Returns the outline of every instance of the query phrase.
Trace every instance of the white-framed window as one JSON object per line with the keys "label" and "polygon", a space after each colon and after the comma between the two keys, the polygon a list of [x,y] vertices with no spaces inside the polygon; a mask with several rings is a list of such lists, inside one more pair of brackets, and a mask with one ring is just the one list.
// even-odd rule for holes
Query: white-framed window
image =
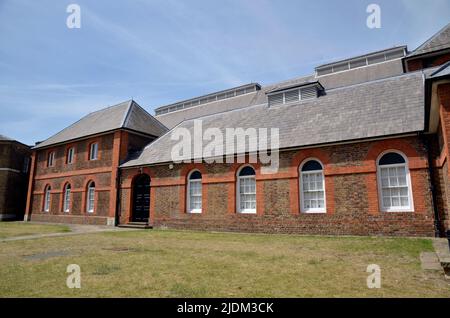
{"label": "white-framed window", "polygon": [[195,170],[190,173],[188,177],[187,192],[187,213],[202,213],[202,176],[199,171]]}
{"label": "white-framed window", "polygon": [[98,158],[98,143],[93,143],[90,145],[89,156],[89,160],[97,160]]}
{"label": "white-framed window", "polygon": [[50,211],[51,197],[51,188],[52,187],[48,186],[45,188],[44,199],[44,212],[48,212]]}
{"label": "white-framed window", "polygon": [[255,170],[250,166],[245,166],[239,170],[237,180],[237,207],[239,213],[243,213],[256,214],[256,177]]}
{"label": "white-framed window", "polygon": [[71,186],[72,185],[68,184],[65,186],[64,193],[63,210],[65,212],[70,212],[70,208],[71,194]]}
{"label": "white-framed window", "polygon": [[55,153],[56,152],[52,151],[48,153],[47,164],[48,167],[50,167],[54,166],[55,154]]}
{"label": "white-framed window", "polygon": [[394,151],[389,151],[382,154],[377,161],[377,174],[379,198],[381,210],[385,212],[413,212],[413,199],[412,194],[410,174],[407,162],[407,158],[401,153]]}
{"label": "white-framed window", "polygon": [[86,209],[88,213],[93,213],[95,208],[95,184],[93,181],[89,183],[87,191],[87,196],[86,201],[87,199],[86,205]]}
{"label": "white-framed window", "polygon": [[66,160],[67,164],[72,164],[74,159],[74,154],[75,150],[74,147],[72,147],[67,150],[67,158]]}
{"label": "white-framed window", "polygon": [[309,159],[302,164],[300,168],[300,187],[301,191],[300,198],[300,202],[301,212],[308,213],[326,213],[326,207],[325,184],[323,169],[322,163],[315,159]]}

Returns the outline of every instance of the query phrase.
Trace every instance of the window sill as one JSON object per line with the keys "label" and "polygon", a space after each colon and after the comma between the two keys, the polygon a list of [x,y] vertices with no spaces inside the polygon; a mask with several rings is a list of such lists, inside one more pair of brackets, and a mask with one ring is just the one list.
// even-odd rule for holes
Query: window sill
{"label": "window sill", "polygon": [[187,211],[188,214],[201,214],[202,212],[202,210],[190,210],[192,211]]}
{"label": "window sill", "polygon": [[256,215],[257,214],[256,210],[254,211],[237,211],[238,214],[252,214]]}
{"label": "window sill", "polygon": [[323,211],[301,211],[302,214],[325,214],[328,212],[325,210],[321,210]]}
{"label": "window sill", "polygon": [[408,210],[381,210],[382,213],[412,213],[415,211],[411,209],[406,209]]}

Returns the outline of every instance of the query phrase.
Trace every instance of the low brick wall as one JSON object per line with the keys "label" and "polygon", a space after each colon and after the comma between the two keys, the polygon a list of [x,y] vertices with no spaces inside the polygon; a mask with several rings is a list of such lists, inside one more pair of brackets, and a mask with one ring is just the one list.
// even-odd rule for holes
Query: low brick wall
{"label": "low brick wall", "polygon": [[33,213],[30,218],[31,221],[45,222],[58,223],[77,224],[98,225],[108,225],[108,217],[92,216],[86,216],[64,215],[55,215],[40,213]]}

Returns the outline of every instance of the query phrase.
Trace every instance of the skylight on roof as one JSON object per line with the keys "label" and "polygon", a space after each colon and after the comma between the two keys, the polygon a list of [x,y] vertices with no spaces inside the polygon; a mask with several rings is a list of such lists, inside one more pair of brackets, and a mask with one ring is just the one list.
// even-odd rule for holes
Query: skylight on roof
{"label": "skylight on roof", "polygon": [[320,66],[316,68],[317,76],[322,76],[338,72],[346,71],[357,68],[367,66],[384,62],[404,57],[406,53],[406,47],[396,47],[398,48],[389,49],[357,57]]}
{"label": "skylight on roof", "polygon": [[192,107],[209,103],[227,99],[255,92],[261,89],[260,85],[256,83],[253,83],[245,85],[214,93],[206,95],[183,101],[165,106],[160,107],[155,110],[155,114],[156,116]]}

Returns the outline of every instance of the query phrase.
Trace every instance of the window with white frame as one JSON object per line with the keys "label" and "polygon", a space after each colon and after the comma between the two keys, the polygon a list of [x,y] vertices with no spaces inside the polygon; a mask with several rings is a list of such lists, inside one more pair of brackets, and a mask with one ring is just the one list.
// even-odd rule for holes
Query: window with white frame
{"label": "window with white frame", "polygon": [[70,210],[71,191],[71,186],[72,185],[68,184],[65,186],[64,193],[64,198],[63,211],[65,212],[69,212]]}
{"label": "window with white frame", "polygon": [[255,171],[251,166],[246,166],[240,170],[238,174],[237,185],[237,205],[239,213],[256,213],[256,184]]}
{"label": "window with white frame", "polygon": [[88,186],[86,208],[87,212],[92,213],[94,212],[95,204],[95,184],[94,182],[90,182]]}
{"label": "window with white frame", "polygon": [[323,166],[319,161],[315,160],[310,160],[301,165],[300,177],[301,199],[301,211],[305,213],[326,213],[325,180],[324,182]]}
{"label": "window with white frame", "polygon": [[377,166],[378,182],[379,195],[381,210],[387,212],[392,212],[413,211],[413,207],[410,175],[406,159],[402,154],[395,152],[389,152],[384,154],[379,158]]}
{"label": "window with white frame", "polygon": [[89,160],[97,160],[98,158],[98,143],[93,143],[90,145]]}
{"label": "window with white frame", "polygon": [[72,147],[68,149],[67,154],[67,164],[72,164],[74,159],[74,150],[76,150]]}
{"label": "window with white frame", "polygon": [[44,199],[44,212],[48,212],[50,211],[51,195],[51,187],[49,186],[47,186],[45,190]]}
{"label": "window with white frame", "polygon": [[187,190],[188,196],[188,200],[187,205],[188,209],[188,213],[202,213],[202,174],[198,171],[194,171],[190,173],[188,180],[188,186]]}
{"label": "window with white frame", "polygon": [[55,156],[55,152],[53,151],[48,154],[47,162],[47,166],[50,167],[52,167],[54,164]]}

